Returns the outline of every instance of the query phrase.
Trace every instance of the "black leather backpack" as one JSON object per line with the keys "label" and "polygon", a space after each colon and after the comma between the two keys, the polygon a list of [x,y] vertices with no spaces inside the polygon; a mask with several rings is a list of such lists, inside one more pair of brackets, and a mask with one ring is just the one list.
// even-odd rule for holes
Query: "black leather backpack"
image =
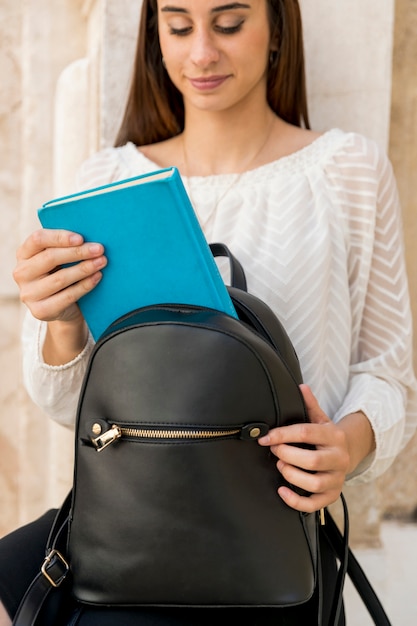
{"label": "black leather backpack", "polygon": [[[311,625],[340,624],[343,584],[349,561],[347,513],[343,537],[326,510],[324,527],[318,513],[300,513],[287,506],[276,493],[284,481],[268,448],[258,446],[257,440],[271,428],[308,420],[299,386],[302,381],[297,355],[281,323],[263,302],[247,292],[243,268],[224,245],[212,244],[212,253],[229,257],[231,269],[230,294],[239,319],[202,307],[172,304],[145,307],[132,312],[112,324],[97,342],[89,363],[80,396],[76,427],[74,486],[56,521],[36,588],[40,589],[36,602],[45,599],[55,587],[68,588],[77,605],[99,607],[265,607],[285,609],[311,603]],[[324,541],[334,560],[335,579],[332,591],[323,588],[322,555]],[[36,623],[29,592],[14,623],[20,626]]]}

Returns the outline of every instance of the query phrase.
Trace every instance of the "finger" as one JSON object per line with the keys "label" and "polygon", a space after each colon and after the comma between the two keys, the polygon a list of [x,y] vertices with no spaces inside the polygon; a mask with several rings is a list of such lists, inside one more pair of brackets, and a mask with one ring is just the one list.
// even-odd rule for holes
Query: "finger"
{"label": "finger", "polygon": [[270,430],[268,434],[258,440],[259,445],[278,445],[284,443],[295,443],[310,445],[318,445],[325,442],[328,438],[328,433],[316,429],[317,424],[324,425],[333,423],[321,408],[317,400],[311,390],[307,385],[302,384],[300,387],[308,414],[309,419],[308,423],[302,422],[288,426],[278,427]]}
{"label": "finger", "polygon": [[32,271],[37,275],[46,274],[63,265],[76,264],[89,259],[95,259],[103,255],[104,249],[101,244],[93,243],[88,243],[80,246],[74,246],[66,248],[47,248],[39,253],[31,259]]}
{"label": "finger", "polygon": [[47,298],[30,302],[28,305],[34,317],[44,321],[50,321],[64,319],[66,311],[80,299],[84,295],[92,290],[100,281],[102,277],[101,271],[96,273],[74,284],[59,292],[54,294]]}
{"label": "finger", "polygon": [[63,248],[75,246],[80,246],[83,242],[83,238],[80,234],[69,231],[56,229],[45,229],[41,228],[31,234],[18,249],[17,254],[17,259],[20,260],[28,259],[45,249],[51,247]]}
{"label": "finger", "polygon": [[283,486],[278,489],[278,494],[287,505],[294,509],[302,512],[311,513],[319,510],[328,506],[334,502],[336,502],[340,495],[340,492],[336,490],[329,492],[317,494],[313,494],[308,496],[302,496],[296,493],[288,487]]}
{"label": "finger", "polygon": [[329,471],[310,472],[279,460],[277,464],[277,468],[287,483],[305,491],[313,493],[319,493],[338,488],[342,489],[345,475],[342,469],[333,469]]}
{"label": "finger", "polygon": [[38,294],[41,299],[60,292],[73,285],[79,282],[84,282],[80,289],[85,292],[85,288],[89,283],[85,280],[92,276],[105,267],[107,263],[107,259],[102,256],[99,258],[81,262],[67,267],[63,267],[45,276],[43,280],[39,282]]}
{"label": "finger", "polygon": [[287,465],[297,467],[305,471],[311,472],[328,471],[334,469],[338,470],[343,467],[339,462],[337,452],[332,447],[328,447],[309,449],[299,447],[292,445],[283,445],[271,447],[271,452],[283,463]]}
{"label": "finger", "polygon": [[[42,250],[28,259],[22,260],[18,262],[13,274],[14,279],[21,289],[26,288],[27,284],[37,280],[53,272],[62,265],[78,263],[87,259],[98,259],[103,258],[104,247],[101,244],[91,243],[66,248],[47,248]],[[103,260],[94,262],[95,270],[91,267],[90,274],[104,266],[105,262]],[[83,278],[83,274],[85,275],[85,268],[80,268],[79,278]]]}
{"label": "finger", "polygon": [[320,446],[330,444],[332,437],[332,430],[333,423],[329,420],[328,422],[319,424],[303,423],[271,429],[267,435],[259,439],[258,442],[261,445],[268,445],[272,447],[288,444],[298,445],[305,447]]}
{"label": "finger", "polygon": [[308,414],[309,419],[313,423],[327,423],[331,421],[324,411],[321,408],[316,398],[308,385],[302,384],[301,383],[300,388]]}
{"label": "finger", "polygon": [[25,304],[44,300],[82,281],[82,286],[75,292],[83,295],[97,284],[99,277],[95,277],[91,282],[87,280],[105,267],[107,263],[106,257],[100,255],[100,257],[81,262],[58,269],[39,278],[22,284],[20,298]]}

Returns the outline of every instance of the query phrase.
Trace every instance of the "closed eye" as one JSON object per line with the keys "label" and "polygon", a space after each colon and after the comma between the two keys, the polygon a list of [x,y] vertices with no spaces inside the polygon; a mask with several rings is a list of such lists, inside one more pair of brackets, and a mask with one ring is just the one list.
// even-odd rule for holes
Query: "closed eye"
{"label": "closed eye", "polygon": [[233,34],[240,31],[243,25],[244,21],[244,19],[237,24],[232,26],[225,27],[227,26],[216,25],[215,28],[216,31],[223,34]]}
{"label": "closed eye", "polygon": [[[231,35],[240,31],[244,23],[244,20],[241,20],[238,24],[231,26],[227,26],[215,25],[214,30],[220,34]],[[175,28],[171,26],[170,29],[170,34],[181,37],[182,36],[186,36],[192,32],[192,27],[190,26],[182,28]]]}
{"label": "closed eye", "polygon": [[179,28],[170,27],[170,34],[178,36],[185,36],[191,33],[192,29],[191,27]]}

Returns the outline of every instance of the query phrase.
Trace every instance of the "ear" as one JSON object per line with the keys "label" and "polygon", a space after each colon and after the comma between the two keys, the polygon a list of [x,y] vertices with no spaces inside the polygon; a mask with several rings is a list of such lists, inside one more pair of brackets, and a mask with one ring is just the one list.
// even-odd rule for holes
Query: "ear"
{"label": "ear", "polygon": [[269,66],[271,67],[276,62],[278,58],[279,48],[278,41],[272,41],[272,39],[270,43],[269,54]]}
{"label": "ear", "polygon": [[281,34],[279,29],[277,25],[275,25],[272,29],[270,33],[270,40],[269,44],[270,52],[272,53],[276,53],[279,51],[280,45],[280,38],[281,40],[280,34]]}
{"label": "ear", "polygon": [[276,37],[274,40],[271,40],[270,45],[270,54],[277,53],[279,49],[279,43]]}

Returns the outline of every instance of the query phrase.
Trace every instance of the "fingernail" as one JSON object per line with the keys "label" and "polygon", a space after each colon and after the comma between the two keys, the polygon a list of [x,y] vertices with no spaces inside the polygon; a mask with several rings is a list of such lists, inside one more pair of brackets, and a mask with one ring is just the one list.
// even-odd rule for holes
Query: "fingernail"
{"label": "fingernail", "polygon": [[98,272],[91,277],[91,278],[93,285],[99,284],[98,283],[101,281],[102,277],[102,273],[100,272]]}
{"label": "fingernail", "polygon": [[93,263],[96,268],[101,268],[105,266],[106,264],[106,260],[104,257],[100,257],[92,260]]}
{"label": "fingernail", "polygon": [[291,490],[286,487],[282,486],[278,488],[278,493],[282,499],[283,497],[284,501],[289,496],[291,495]]}
{"label": "fingernail", "polygon": [[102,246],[99,244],[90,244],[88,249],[91,254],[98,254],[102,252]]}
{"label": "fingernail", "polygon": [[270,443],[270,439],[269,435],[266,435],[258,439],[258,443],[262,445],[268,445]]}
{"label": "fingernail", "polygon": [[71,235],[70,236],[70,241],[71,245],[80,245],[83,241],[83,239],[81,235],[77,234],[73,234]]}

